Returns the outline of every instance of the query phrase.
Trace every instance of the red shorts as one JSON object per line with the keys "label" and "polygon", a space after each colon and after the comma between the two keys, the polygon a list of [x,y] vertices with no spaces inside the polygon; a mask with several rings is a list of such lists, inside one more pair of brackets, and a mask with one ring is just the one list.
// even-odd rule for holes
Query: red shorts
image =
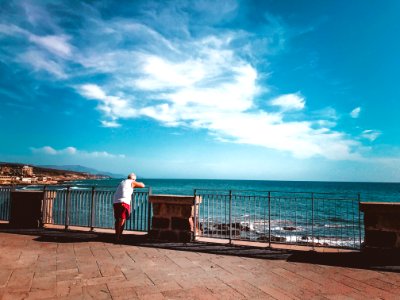
{"label": "red shorts", "polygon": [[114,203],[113,205],[114,211],[114,215],[115,219],[128,219],[130,214],[130,205],[125,203]]}

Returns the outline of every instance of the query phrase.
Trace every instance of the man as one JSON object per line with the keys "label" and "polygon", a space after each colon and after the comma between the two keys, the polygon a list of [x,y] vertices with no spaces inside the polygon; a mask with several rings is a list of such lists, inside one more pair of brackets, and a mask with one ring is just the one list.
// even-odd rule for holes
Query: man
{"label": "man", "polygon": [[127,179],[123,180],[119,185],[114,195],[113,199],[113,203],[115,222],[115,229],[116,239],[118,242],[121,238],[122,233],[124,229],[124,225],[127,218],[129,218],[130,212],[131,201],[134,188],[143,188],[145,187],[144,183],[140,182],[136,182],[136,174],[132,173],[128,175]]}

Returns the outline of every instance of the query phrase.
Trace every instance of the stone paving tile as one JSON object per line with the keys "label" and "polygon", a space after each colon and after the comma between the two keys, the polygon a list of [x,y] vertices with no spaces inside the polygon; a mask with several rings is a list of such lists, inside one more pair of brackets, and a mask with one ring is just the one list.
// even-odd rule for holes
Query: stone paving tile
{"label": "stone paving tile", "polygon": [[244,296],[245,298],[252,299],[266,299],[271,298],[272,300],[272,296],[266,293],[257,287],[249,283],[248,281],[244,280],[239,280],[238,278],[238,280],[230,282],[228,285],[233,289]]}
{"label": "stone paving tile", "polygon": [[170,282],[164,282],[156,285],[140,286],[135,286],[134,289],[139,298],[140,298],[147,295],[154,294],[158,294],[164,292],[178,290],[182,289],[182,288],[177,282],[173,281],[168,281]]}
{"label": "stone paving tile", "polygon": [[54,289],[49,289],[47,290],[41,290],[29,292],[28,295],[27,299],[52,299],[56,298],[56,290]]}
{"label": "stone paving tile", "polygon": [[327,297],[333,297],[339,294],[345,294],[347,295],[355,292],[355,290],[339,282],[333,281],[331,279],[327,279],[325,276],[321,276],[321,274],[311,270],[305,270],[296,266],[292,266],[288,265],[286,269],[290,270],[298,275],[302,278],[309,280],[318,284],[318,291],[323,295]]}
{"label": "stone paving tile", "polygon": [[85,279],[102,277],[102,276],[99,269],[97,265],[95,266],[83,266],[78,268],[79,272],[80,278]]}
{"label": "stone paving tile", "polygon": [[162,293],[155,293],[151,294],[147,294],[138,296],[138,299],[145,300],[161,300],[166,299]]}
{"label": "stone paving tile", "polygon": [[54,276],[51,276],[47,277],[34,277],[32,281],[32,284],[30,290],[31,292],[44,291],[51,290],[55,290],[56,288],[56,277]]}
{"label": "stone paving tile", "polygon": [[12,273],[12,269],[0,268],[0,288],[4,288],[6,285],[10,278]]}
{"label": "stone paving tile", "polygon": [[234,299],[246,299],[246,297],[245,296],[229,286],[223,283],[217,286],[209,287],[209,288],[212,293],[214,299],[225,299],[229,300]]}
{"label": "stone paving tile", "polygon": [[126,280],[130,282],[135,286],[151,286],[155,284],[155,280],[150,279],[148,275],[144,273],[139,273],[133,272],[135,273],[124,273]]}
{"label": "stone paving tile", "polygon": [[84,299],[100,299],[98,300],[105,299],[112,299],[110,292],[106,284],[101,284],[97,285],[83,286],[83,293]]}
{"label": "stone paving tile", "polygon": [[26,270],[21,269],[18,269],[14,270],[6,286],[8,291],[21,292],[27,292],[30,290],[32,281],[34,274],[34,272]]}
{"label": "stone paving tile", "polygon": [[29,296],[29,292],[25,292],[11,291],[7,291],[3,293],[2,300],[14,300],[25,299]]}
{"label": "stone paving tile", "polygon": [[56,284],[56,289],[57,297],[73,295],[81,295],[82,293],[82,287],[83,285],[82,280],[72,280],[68,281],[64,281],[58,282]]}
{"label": "stone paving tile", "polygon": [[197,288],[185,289],[173,290],[162,292],[161,294],[168,299],[193,299],[200,300],[215,299],[215,296],[208,288],[204,287],[195,287]]}
{"label": "stone paving tile", "polygon": [[355,290],[358,294],[365,295],[366,298],[371,297],[373,294],[376,298],[387,299],[392,299],[396,295],[388,291],[386,291],[380,288],[377,288],[361,281],[342,274],[334,269],[332,272],[323,274],[332,280],[339,282]]}

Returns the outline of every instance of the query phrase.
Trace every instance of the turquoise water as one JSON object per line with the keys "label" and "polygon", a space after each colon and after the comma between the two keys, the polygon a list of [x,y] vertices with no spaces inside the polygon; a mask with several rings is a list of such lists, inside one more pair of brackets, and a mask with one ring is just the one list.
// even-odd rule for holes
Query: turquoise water
{"label": "turquoise water", "polygon": [[[244,190],[262,191],[299,192],[332,193],[345,195],[352,198],[357,198],[359,193],[361,201],[396,202],[400,202],[400,183],[368,183],[346,182],[326,182],[304,181],[269,181],[247,180],[219,180],[197,179],[139,179],[145,183],[147,187],[151,187],[153,194],[193,195],[195,189],[208,189],[246,191]],[[93,180],[77,181],[70,184],[77,187],[92,186],[112,188],[116,188],[121,179],[108,179],[104,180]]]}

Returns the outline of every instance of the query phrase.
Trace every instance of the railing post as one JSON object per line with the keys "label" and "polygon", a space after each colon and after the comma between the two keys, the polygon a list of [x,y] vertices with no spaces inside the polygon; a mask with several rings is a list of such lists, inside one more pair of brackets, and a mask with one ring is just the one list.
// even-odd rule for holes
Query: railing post
{"label": "railing post", "polygon": [[65,230],[67,230],[69,225],[69,214],[70,206],[69,208],[70,204],[70,186],[68,186],[67,189],[66,202],[65,219]]}
{"label": "railing post", "polygon": [[314,193],[311,193],[312,209],[312,220],[311,237],[312,245],[312,249],[315,250],[314,245]]}
{"label": "railing post", "polygon": [[232,190],[230,190],[229,193],[229,242],[231,245],[232,241]]}
{"label": "railing post", "polygon": [[196,193],[197,195],[197,191],[198,190],[194,189],[194,235],[193,240],[196,241],[197,231],[197,197]]}
{"label": "railing post", "polygon": [[271,248],[271,193],[269,190],[268,195],[268,216],[269,230],[269,234],[268,238],[269,242],[269,248]]}
{"label": "railing post", "polygon": [[44,225],[44,220],[47,220],[47,209],[46,192],[46,185],[44,185],[43,188],[43,198],[41,202],[41,214],[40,227],[43,227]]}
{"label": "railing post", "polygon": [[91,196],[91,206],[90,223],[90,231],[94,231],[95,215],[95,186],[92,187]]}
{"label": "railing post", "polygon": [[359,229],[359,249],[361,249],[362,242],[361,221],[361,213],[360,208],[361,196],[359,192],[358,195],[358,219],[359,227],[358,225]]}
{"label": "railing post", "polygon": [[147,215],[147,231],[149,232],[151,228],[151,212],[152,214],[151,208],[152,210],[151,204],[149,200],[149,198],[152,193],[152,189],[150,186],[148,189],[148,195],[147,200],[148,204]]}

